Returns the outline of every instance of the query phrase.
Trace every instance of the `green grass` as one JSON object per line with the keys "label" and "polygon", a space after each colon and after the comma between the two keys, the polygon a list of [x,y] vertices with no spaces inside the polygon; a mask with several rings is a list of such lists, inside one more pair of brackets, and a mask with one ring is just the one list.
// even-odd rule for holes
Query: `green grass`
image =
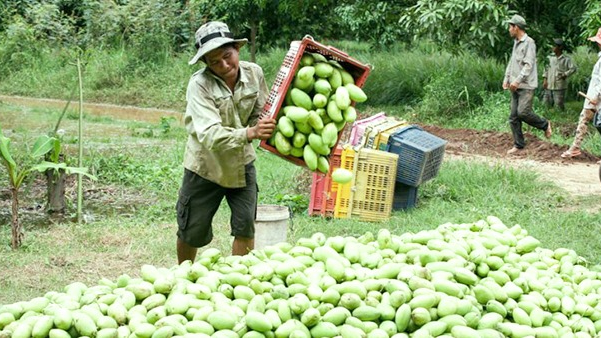
{"label": "green grass", "polygon": [[[186,135],[182,127],[175,122],[167,134],[155,133],[145,136],[135,131],[141,127],[161,130],[158,126],[103,117],[85,116],[85,165],[89,165],[100,179],[96,181],[84,181],[84,209],[87,222],[80,225],[69,221],[42,222],[24,208],[20,217],[26,229],[25,245],[17,251],[10,250],[10,226],[7,217],[0,227],[0,305],[42,296],[47,291],[61,290],[67,284],[78,281],[94,286],[101,277],[113,279],[124,273],[137,277],[142,264],[170,267],[176,264],[175,243],[175,205],[182,172],[181,162]],[[569,247],[593,263],[601,263],[601,238],[591,235],[599,232],[598,219],[599,211],[596,199],[572,197],[526,168],[513,168],[477,161],[445,160],[437,178],[420,186],[418,207],[409,211],[395,211],[389,221],[378,223],[361,222],[356,220],[328,219],[307,216],[311,177],[307,171],[259,148],[257,163],[261,204],[291,204],[296,210],[290,224],[288,239],[292,242],[320,231],[328,236],[341,235],[359,236],[369,231],[376,233],[379,228],[387,228],[396,234],[434,228],[443,223],[470,223],[494,214],[508,225],[520,224],[548,248]],[[38,135],[54,125],[60,111],[49,109],[30,109],[18,106],[0,105],[0,114],[3,118],[3,131],[12,130],[13,148],[20,159],[24,158],[22,149]],[[219,210],[214,223],[216,237],[210,246],[229,253],[231,244],[228,227],[229,211],[225,206]],[[33,176],[22,190],[22,205],[44,205],[44,183]],[[62,120],[68,138],[76,137],[76,119]],[[70,159],[75,157],[75,140],[69,139],[67,151]],[[74,211],[75,191],[68,189],[70,212]],[[7,175],[1,174],[0,187],[7,187]],[[368,112],[378,108],[369,107]]]}

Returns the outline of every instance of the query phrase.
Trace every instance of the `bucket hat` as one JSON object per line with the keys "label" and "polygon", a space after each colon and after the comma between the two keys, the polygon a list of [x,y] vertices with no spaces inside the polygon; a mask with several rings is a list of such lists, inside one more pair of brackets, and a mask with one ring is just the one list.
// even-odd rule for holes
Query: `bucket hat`
{"label": "bucket hat", "polygon": [[601,29],[600,27],[596,35],[592,37],[589,37],[588,40],[593,41],[597,43],[601,44]]}
{"label": "bucket hat", "polygon": [[553,38],[554,45],[557,46],[561,47],[565,47],[565,45],[564,41],[560,38],[555,38],[554,40]]}
{"label": "bucket hat", "polygon": [[521,16],[516,14],[515,16],[514,14],[508,22],[510,24],[516,25],[522,29],[525,29],[526,25],[527,25],[525,19]]}
{"label": "bucket hat", "polygon": [[218,21],[212,21],[204,24],[196,31],[195,36],[196,46],[198,50],[194,57],[189,62],[190,65],[197,63],[205,54],[226,44],[234,42],[238,44],[238,46],[242,46],[246,44],[248,40],[246,39],[234,39],[232,34],[226,24]]}

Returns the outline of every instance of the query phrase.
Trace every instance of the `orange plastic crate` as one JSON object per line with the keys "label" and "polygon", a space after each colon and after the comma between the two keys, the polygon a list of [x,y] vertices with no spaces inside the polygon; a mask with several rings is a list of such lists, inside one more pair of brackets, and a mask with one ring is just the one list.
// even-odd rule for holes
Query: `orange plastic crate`
{"label": "orange plastic crate", "polygon": [[[331,46],[324,45],[315,41],[310,36],[306,36],[300,41],[293,41],[277,74],[262,113],[263,116],[269,116],[275,119],[278,117],[287,92],[299,66],[300,60],[305,51],[307,52],[318,53],[330,60],[335,60],[346,70],[352,75],[357,86],[362,87],[366,80],[370,72],[370,67],[366,64],[360,62],[350,57],[345,53]],[[288,155],[284,155],[279,153],[276,148],[268,144],[267,140],[262,140],[259,144],[260,147],[293,163],[302,166],[306,166],[304,159]],[[344,130],[344,129],[339,132],[338,142]]]}
{"label": "orange plastic crate", "polygon": [[363,221],[383,221],[389,219],[392,210],[398,155],[373,149],[361,149],[357,150],[350,147],[344,147],[341,158],[341,167],[353,171],[353,179],[349,184],[339,185],[337,189],[334,217],[339,218],[357,218]]}
{"label": "orange plastic crate", "polygon": [[328,190],[327,177],[316,173],[312,174],[311,190],[308,211],[309,216],[321,215],[325,212],[323,204],[324,200],[327,198]]}

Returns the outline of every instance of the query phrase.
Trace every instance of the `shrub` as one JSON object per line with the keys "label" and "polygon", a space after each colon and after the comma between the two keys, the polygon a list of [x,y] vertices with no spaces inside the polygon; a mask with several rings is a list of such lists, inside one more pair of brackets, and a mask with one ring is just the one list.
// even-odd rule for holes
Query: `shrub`
{"label": "shrub", "polygon": [[37,53],[35,42],[35,36],[33,28],[25,22],[22,17],[17,16],[12,23],[9,24],[4,34],[4,38],[0,40],[0,75],[4,76],[10,72],[15,72],[27,66]]}
{"label": "shrub", "polygon": [[464,119],[462,117],[461,121],[457,121],[457,124],[461,124],[465,128],[475,128],[485,130],[508,131],[508,119],[510,107],[510,98],[508,92],[502,91],[504,92],[485,92],[479,93],[483,100],[482,105],[470,111]]}
{"label": "shrub", "polygon": [[[369,55],[368,63],[374,65],[374,70],[364,88],[369,98],[369,103],[373,105],[415,105],[423,101],[427,101],[423,107],[429,110],[442,108],[445,115],[460,113],[455,109],[463,109],[480,104],[482,100],[479,93],[483,91],[495,91],[500,89],[505,66],[492,59],[480,57],[479,55],[466,53],[459,55],[454,55],[437,49],[437,47],[427,42],[423,42],[411,50],[391,50]],[[441,94],[447,102],[436,102]],[[461,99],[466,102],[460,103]]]}
{"label": "shrub", "polygon": [[576,72],[568,79],[568,94],[570,99],[581,100],[583,99],[578,96],[577,92],[580,91],[586,92],[590,80],[590,76],[595,63],[598,59],[596,51],[594,53],[592,48],[587,46],[578,46],[570,55],[574,63],[578,67]]}

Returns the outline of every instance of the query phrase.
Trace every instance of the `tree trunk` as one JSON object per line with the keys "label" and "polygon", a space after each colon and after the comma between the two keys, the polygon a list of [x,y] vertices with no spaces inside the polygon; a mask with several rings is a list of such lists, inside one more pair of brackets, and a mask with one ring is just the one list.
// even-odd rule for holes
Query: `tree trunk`
{"label": "tree trunk", "polygon": [[18,196],[18,191],[16,187],[11,187],[12,199],[12,244],[12,249],[14,250],[18,249],[21,245],[24,234],[19,223],[18,214],[19,205]]}
{"label": "tree trunk", "polygon": [[256,62],[256,37],[258,28],[258,24],[256,22],[252,22],[251,24],[250,41],[250,56],[251,62]]}
{"label": "tree trunk", "polygon": [[47,212],[51,214],[63,214],[66,208],[65,195],[65,186],[66,176],[64,170],[58,170],[60,171],[52,170],[48,170],[45,172],[47,180]]}

